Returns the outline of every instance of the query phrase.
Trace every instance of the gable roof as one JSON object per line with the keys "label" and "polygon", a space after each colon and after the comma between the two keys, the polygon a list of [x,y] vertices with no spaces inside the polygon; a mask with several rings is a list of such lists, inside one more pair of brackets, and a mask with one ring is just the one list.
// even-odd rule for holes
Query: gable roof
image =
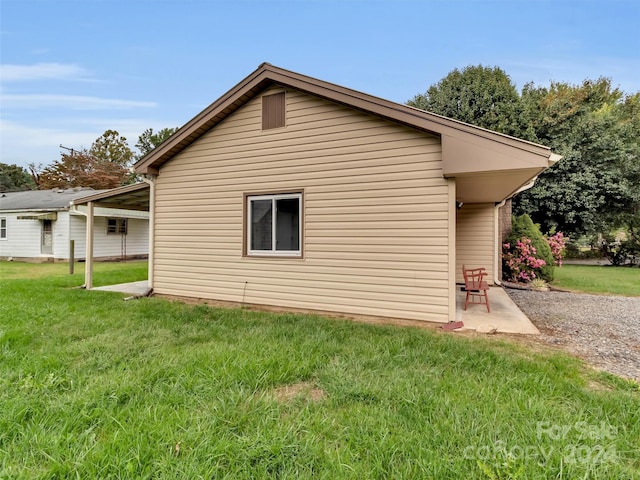
{"label": "gable roof", "polygon": [[[491,175],[497,172],[518,171],[517,179],[505,184],[504,177],[492,180],[492,185],[503,185],[497,197],[507,198],[560,158],[547,147],[471,125],[412,107],[387,100],[277,67],[264,62],[253,72],[188,122],[167,140],[149,153],[135,165],[136,172],[143,174],[157,174],[163,165],[192,143],[249,101],[271,86],[276,85],[287,87],[359,110],[420,130],[441,136],[442,141],[443,159],[443,176],[461,179],[470,175],[485,174]],[[479,201],[482,196],[479,188],[472,192],[473,182],[467,182],[469,198],[460,198],[464,201]]]}
{"label": "gable roof", "polygon": [[40,190],[0,193],[0,211],[24,211],[28,210],[35,211],[60,211],[69,209],[71,201],[77,198],[84,197],[91,193],[98,193],[107,191],[105,190],[93,190],[92,188],[78,187],[77,188],[63,189]]}

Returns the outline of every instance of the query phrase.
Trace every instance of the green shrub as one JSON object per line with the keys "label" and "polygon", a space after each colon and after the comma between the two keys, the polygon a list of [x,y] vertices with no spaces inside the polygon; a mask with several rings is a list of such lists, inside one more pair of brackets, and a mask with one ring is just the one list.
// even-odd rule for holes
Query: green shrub
{"label": "green shrub", "polygon": [[[554,277],[554,258],[550,247],[538,227],[527,214],[512,218],[512,230],[505,242],[511,245],[515,245],[520,238],[525,237],[531,239],[531,244],[536,250],[536,257],[545,260],[546,265],[540,267],[538,277],[548,282],[552,281]],[[503,259],[503,271],[506,279],[511,277],[511,272],[509,267]]]}
{"label": "green shrub", "polygon": [[565,259],[581,260],[594,259],[599,259],[603,258],[603,254],[599,248],[583,248],[579,243],[573,242],[568,242],[565,248]]}
{"label": "green shrub", "polygon": [[565,248],[565,258],[568,259],[577,259],[581,258],[581,252],[580,247],[577,243],[573,242],[568,242]]}

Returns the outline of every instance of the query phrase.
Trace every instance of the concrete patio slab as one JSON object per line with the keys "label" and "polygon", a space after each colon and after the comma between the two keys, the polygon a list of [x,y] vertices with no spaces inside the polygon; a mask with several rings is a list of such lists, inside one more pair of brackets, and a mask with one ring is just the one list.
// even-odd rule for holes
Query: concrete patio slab
{"label": "concrete patio slab", "polygon": [[99,291],[103,291],[118,292],[136,296],[142,296],[147,294],[149,289],[148,283],[147,279],[143,281],[133,282],[99,287],[95,287],[91,290]]}
{"label": "concrete patio slab", "polygon": [[486,333],[494,328],[496,332],[505,333],[528,334],[541,334],[535,326],[513,301],[501,286],[492,286],[488,292],[491,312],[489,313],[484,305],[469,305],[465,312],[464,308],[466,293],[459,287],[456,294],[456,320],[464,322],[464,326],[461,330],[472,330]]}

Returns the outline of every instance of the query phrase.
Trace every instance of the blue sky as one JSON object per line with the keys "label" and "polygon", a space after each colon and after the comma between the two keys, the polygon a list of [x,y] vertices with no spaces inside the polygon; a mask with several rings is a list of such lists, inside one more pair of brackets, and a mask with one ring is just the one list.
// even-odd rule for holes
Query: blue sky
{"label": "blue sky", "polygon": [[283,1],[147,0],[0,0],[0,122],[0,162],[25,166],[31,163],[47,165],[60,157],[60,144],[75,148],[87,147],[107,129],[114,129],[126,136],[132,149],[144,129],[180,126],[265,62],[401,103],[424,91],[456,68],[481,64],[505,69],[519,89],[528,81],[547,86],[551,80],[578,83],[587,78],[610,77],[614,85],[631,94],[640,90],[640,1],[636,0],[384,0],[287,0]]}

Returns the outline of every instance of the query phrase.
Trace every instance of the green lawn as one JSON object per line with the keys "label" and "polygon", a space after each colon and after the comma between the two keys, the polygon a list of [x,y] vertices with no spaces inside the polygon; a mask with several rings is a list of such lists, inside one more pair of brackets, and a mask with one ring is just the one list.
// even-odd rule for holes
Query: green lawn
{"label": "green lawn", "polygon": [[565,265],[559,268],[557,266],[554,270],[555,278],[551,285],[564,289],[577,292],[601,294],[610,294],[630,296],[640,296],[640,268],[605,266],[573,265]]}
{"label": "green lawn", "polygon": [[[497,337],[475,337],[426,329],[370,325],[309,315],[263,313],[240,309],[220,309],[150,298],[124,302],[120,294],[68,288],[82,283],[82,274],[65,275],[67,265],[32,265],[1,263],[0,274],[0,478],[180,478],[316,478],[327,479],[404,478],[471,479],[494,478],[584,478],[601,479],[640,478],[640,391],[638,384],[586,369],[579,361],[568,356],[534,350]],[[145,279],[145,263],[96,265],[95,284]]]}

